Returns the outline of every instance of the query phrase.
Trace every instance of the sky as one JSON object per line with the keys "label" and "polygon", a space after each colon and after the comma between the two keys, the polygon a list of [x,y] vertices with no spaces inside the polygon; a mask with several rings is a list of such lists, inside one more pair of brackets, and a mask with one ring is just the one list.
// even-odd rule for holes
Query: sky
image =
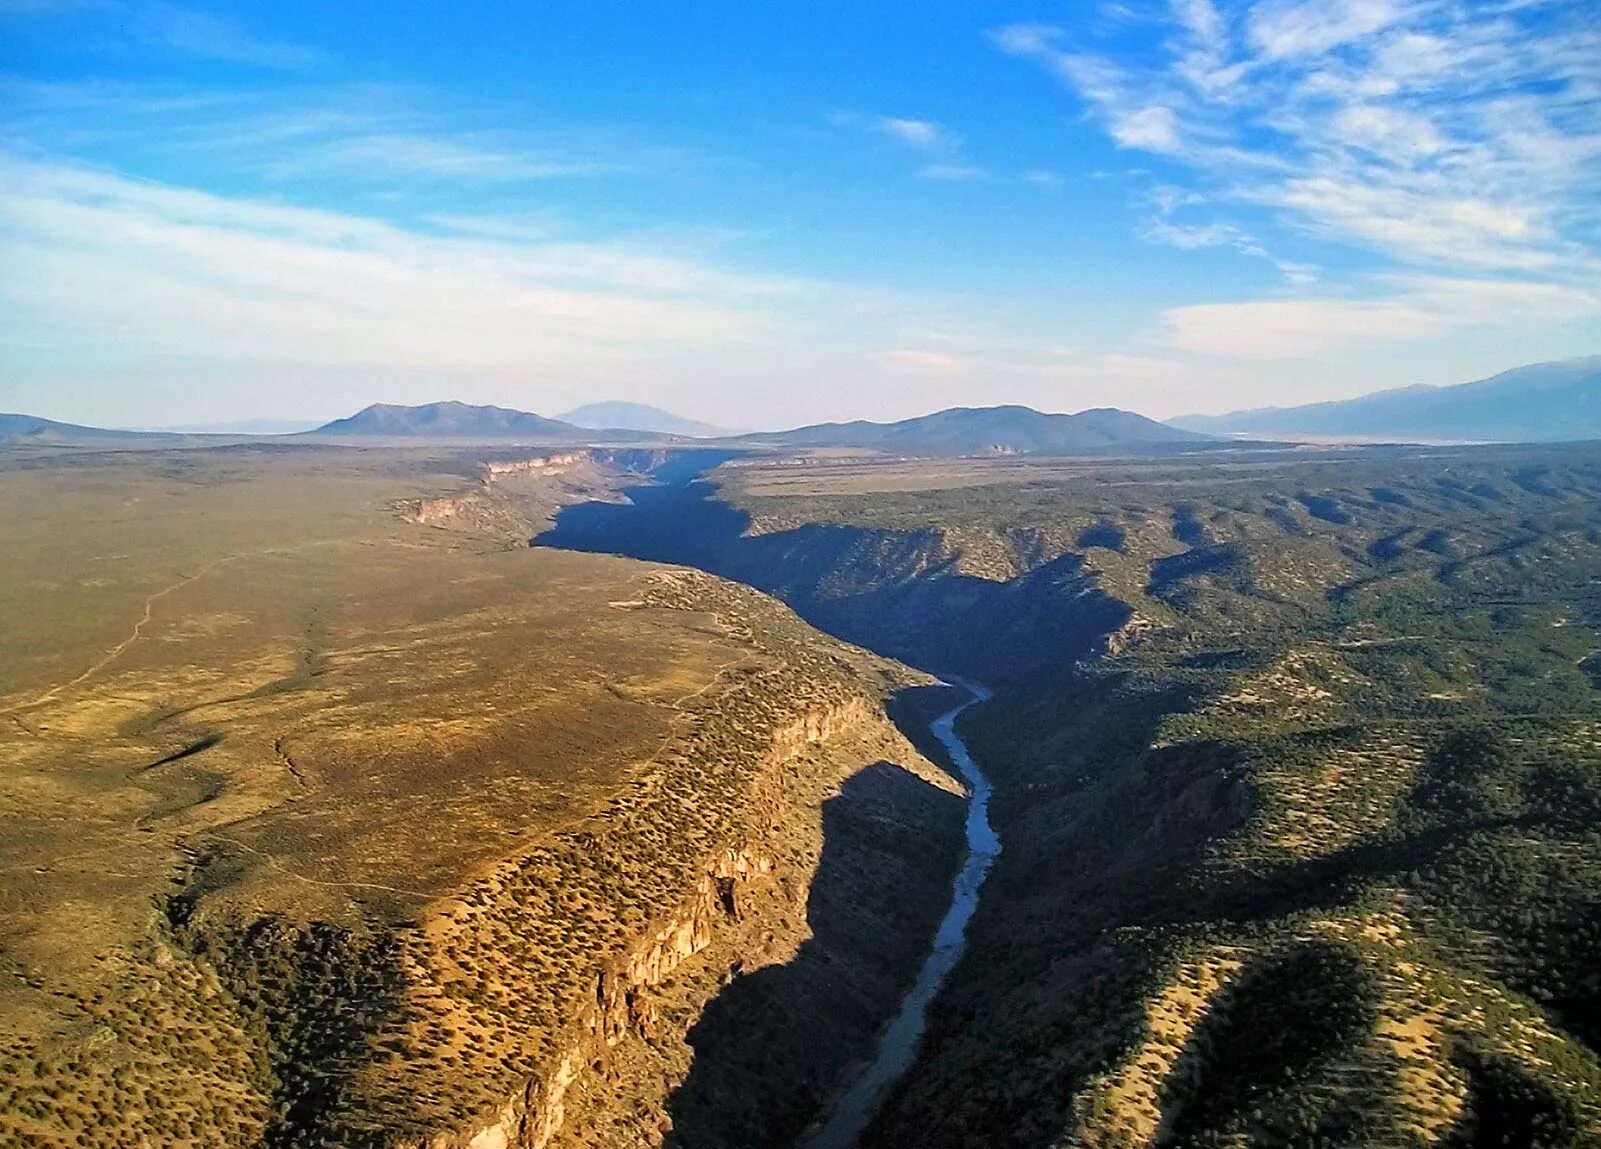
{"label": "sky", "polygon": [[568,2],[178,4],[152,0],[0,0],[0,409],[110,427],[338,417],[372,403],[456,399],[555,414],[590,400],[644,401],[726,427],[757,428],[1017,401],[1054,412],[1115,405],[1158,417],[1346,397],[1386,387],[1461,382],[1530,362],[1601,352],[1601,26],[1594,0],[1033,0]]}

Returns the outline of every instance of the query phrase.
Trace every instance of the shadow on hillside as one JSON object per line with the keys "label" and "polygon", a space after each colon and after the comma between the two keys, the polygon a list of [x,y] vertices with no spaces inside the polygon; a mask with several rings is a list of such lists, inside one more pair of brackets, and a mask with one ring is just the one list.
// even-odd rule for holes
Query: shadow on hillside
{"label": "shadow on hillside", "polygon": [[708,1005],[687,1037],[696,1054],[689,1076],[668,1101],[674,1127],[666,1144],[683,1149],[753,1149],[792,1145],[859,1064],[872,1056],[880,1029],[893,1017],[923,960],[949,899],[951,878],[958,862],[962,800],[887,762],[878,762],[857,772],[823,805],[823,849],[807,898],[806,915],[812,935],[789,962],[744,973],[732,971],[732,979]]}
{"label": "shadow on hillside", "polygon": [[677,481],[629,488],[626,503],[584,503],[563,509],[550,527],[529,541],[535,546],[611,554],[694,567],[779,597],[809,624],[842,639],[925,669],[946,669],[994,683],[1033,672],[1039,664],[1090,656],[1130,615],[1129,607],[1101,592],[1078,554],[1067,553],[1008,582],[962,573],[939,532],[922,526],[888,529],[818,522],[770,533],[750,533],[750,514],[719,499],[714,483],[680,473]]}

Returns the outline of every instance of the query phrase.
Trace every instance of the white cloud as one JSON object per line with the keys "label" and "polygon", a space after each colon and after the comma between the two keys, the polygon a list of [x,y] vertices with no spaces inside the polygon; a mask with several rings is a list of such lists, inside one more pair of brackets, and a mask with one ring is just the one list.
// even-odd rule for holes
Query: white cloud
{"label": "white cloud", "polygon": [[466,135],[444,136],[396,132],[378,132],[347,135],[311,146],[268,166],[276,176],[302,176],[326,171],[358,176],[379,173],[396,173],[441,179],[483,182],[522,182],[613,174],[628,170],[624,164],[605,160],[550,154],[519,146],[515,141]]}
{"label": "white cloud", "polygon": [[1359,342],[1415,339],[1439,333],[1441,326],[1433,317],[1409,304],[1388,302],[1282,301],[1192,305],[1169,310],[1162,315],[1171,345],[1181,351],[1227,358],[1268,359],[1299,359],[1330,353]]}
{"label": "white cloud", "polygon": [[949,151],[958,146],[959,140],[943,126],[933,121],[882,116],[871,119],[871,126],[882,134],[914,148],[927,151]]}
{"label": "white cloud", "polygon": [[301,69],[313,67],[322,62],[322,54],[305,46],[256,37],[237,24],[209,13],[155,0],[133,0],[128,4],[116,5],[124,14],[122,23],[143,39],[191,55],[274,68]]}
{"label": "white cloud", "polygon": [[[1396,266],[1442,274],[1519,274],[1562,285],[1601,284],[1601,199],[1601,29],[1589,0],[1548,0],[1477,5],[1439,0],[1262,0],[1225,4],[1207,0],[1170,0],[1170,17],[1155,49],[1109,56],[1069,30],[1029,23],[993,30],[990,41],[1004,52],[1035,61],[1070,88],[1115,145],[1166,156],[1190,169],[1210,209],[1172,220],[1177,200],[1142,230],[1148,240],[1188,248],[1249,244],[1295,278],[1304,277],[1307,261],[1269,253],[1302,235],[1369,251]],[[1217,213],[1264,210],[1269,218],[1246,227]]]}
{"label": "white cloud", "polygon": [[699,263],[607,243],[505,242],[466,236],[429,236],[366,218],[223,197],[54,164],[0,156],[0,250],[9,272],[0,288],[8,317],[0,331],[11,344],[21,337],[54,341],[66,356],[178,354],[253,362],[365,365],[445,370],[550,369],[577,362],[635,357],[662,348],[743,342],[773,330],[770,302],[800,289],[794,281],[741,275]]}
{"label": "white cloud", "polygon": [[850,112],[836,112],[829,118],[834,125],[881,136],[910,149],[937,155],[948,155],[961,150],[962,137],[942,123],[928,119]]}
{"label": "white cloud", "polygon": [[1358,147],[1401,164],[1416,164],[1441,153],[1447,146],[1433,123],[1424,116],[1387,106],[1360,103],[1343,106],[1333,118],[1334,131],[1350,146]]}
{"label": "white cloud", "polygon": [[532,129],[485,125],[486,112],[404,89],[367,85],[222,92],[121,83],[43,84],[0,80],[0,137],[53,155],[63,150],[91,151],[106,145],[170,163],[175,160],[279,184],[324,187],[330,176],[365,190],[386,186],[404,190],[450,184],[500,185],[625,175],[638,177],[672,169],[683,158],[669,148],[643,143],[620,131]]}
{"label": "white cloud", "polygon": [[1256,5],[1250,18],[1248,38],[1269,59],[1278,60],[1298,56],[1315,55],[1370,35],[1398,22],[1404,15],[1404,8],[1391,0],[1283,0]]}
{"label": "white cloud", "polygon": [[1459,330],[1486,325],[1574,318],[1601,314],[1601,297],[1583,290],[1511,281],[1418,277],[1384,281],[1385,297],[1365,300],[1315,299],[1259,301],[1185,306],[1164,311],[1162,318],[1170,346],[1185,352],[1228,359],[1304,360],[1351,352],[1356,345],[1416,342]]}
{"label": "white cloud", "polygon": [[1177,118],[1172,108],[1157,104],[1134,109],[1114,110],[1109,113],[1109,133],[1120,146],[1159,153],[1174,153],[1180,148]]}
{"label": "white cloud", "polygon": [[1536,204],[1453,197],[1448,189],[1385,186],[1348,177],[1317,176],[1288,181],[1251,193],[1263,203],[1294,210],[1310,229],[1338,238],[1357,240],[1396,259],[1480,267],[1529,270],[1552,267],[1562,254],[1546,242],[1550,232]]}
{"label": "white cloud", "polygon": [[990,32],[991,42],[1006,53],[1035,60],[1080,92],[1113,138],[1122,147],[1165,153],[1180,149],[1177,117],[1172,109],[1159,100],[1146,98],[1134,91],[1121,69],[1102,59],[1062,48],[1065,33],[1060,29],[1046,25],[1027,24],[1004,27]]}
{"label": "white cloud", "polygon": [[[0,371],[11,406],[60,417],[130,423],[230,417],[255,389],[267,388],[290,414],[327,418],[373,400],[420,402],[446,395],[548,411],[618,390],[684,409],[721,410],[749,425],[870,413],[895,417],[925,409],[933,394],[951,402],[1044,401],[1078,353],[1051,339],[1030,338],[1015,311],[969,299],[731,271],[697,251],[697,232],[574,241],[561,221],[535,215],[446,215],[429,218],[426,230],[344,213],[229,197],[0,153]],[[1094,402],[1110,401],[1103,379],[1073,376]],[[712,233],[700,246],[725,246],[725,234]]]}
{"label": "white cloud", "polygon": [[1142,231],[1142,237],[1149,241],[1185,250],[1195,250],[1225,246],[1235,247],[1250,254],[1260,254],[1261,250],[1250,237],[1232,225],[1220,223],[1204,225],[1189,225],[1175,224],[1165,220],[1154,220]]}
{"label": "white cloud", "polygon": [[938,351],[914,349],[895,349],[885,353],[883,357],[891,367],[944,375],[960,372],[967,366],[967,362],[958,356]]}
{"label": "white cloud", "polygon": [[987,174],[985,170],[977,166],[961,164],[940,163],[926,165],[918,170],[917,177],[923,180],[938,182],[968,182],[986,178]]}

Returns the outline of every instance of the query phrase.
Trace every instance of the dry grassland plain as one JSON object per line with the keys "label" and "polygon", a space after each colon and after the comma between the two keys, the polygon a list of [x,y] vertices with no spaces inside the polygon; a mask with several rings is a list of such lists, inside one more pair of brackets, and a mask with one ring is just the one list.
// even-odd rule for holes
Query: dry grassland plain
{"label": "dry grassland plain", "polygon": [[[952,785],[883,722],[881,699],[910,673],[814,635],[774,602],[708,578],[610,557],[530,549],[510,531],[432,529],[413,520],[423,499],[479,490],[475,459],[447,451],[242,446],[155,452],[8,451],[0,460],[0,1141],[43,1145],[378,1144],[601,1136],[562,1122],[562,1100],[593,1055],[654,1022],[639,996],[704,950],[715,941],[706,899],[733,912],[735,891],[788,883],[763,956],[719,959],[781,963],[805,940],[807,880],[821,850],[821,805],[852,772],[876,762],[902,765],[955,850],[960,805]],[[692,1052],[670,1033],[652,1071],[685,1073]],[[668,1121],[658,1095],[626,1117],[658,1139]]]}

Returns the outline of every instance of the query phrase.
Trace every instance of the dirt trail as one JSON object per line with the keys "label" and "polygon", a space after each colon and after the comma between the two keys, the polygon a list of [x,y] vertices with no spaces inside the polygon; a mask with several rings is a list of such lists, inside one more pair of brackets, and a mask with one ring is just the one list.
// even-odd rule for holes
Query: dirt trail
{"label": "dirt trail", "polygon": [[13,715],[45,704],[64,692],[84,683],[111,664],[141,638],[145,627],[152,621],[155,603],[197,581],[223,566],[243,559],[290,553],[316,547],[358,541],[346,539],[326,539],[294,546],[231,554],[207,563],[194,573],[183,577],[151,594],[145,599],[141,616],[134,624],[130,634],[92,665],[74,678],[51,687],[35,697],[0,708],[0,716]]}

